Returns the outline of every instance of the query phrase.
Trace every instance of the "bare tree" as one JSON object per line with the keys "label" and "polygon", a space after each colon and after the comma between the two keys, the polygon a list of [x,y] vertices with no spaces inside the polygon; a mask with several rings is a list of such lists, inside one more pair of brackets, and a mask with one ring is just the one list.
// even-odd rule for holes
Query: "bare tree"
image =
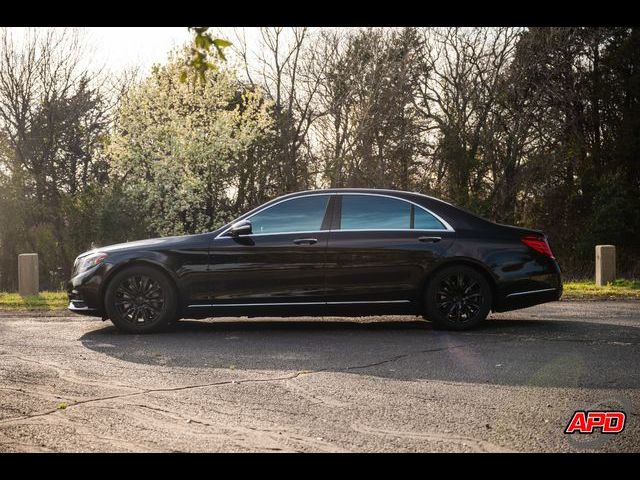
{"label": "bare tree", "polygon": [[61,241],[67,233],[64,213],[65,199],[85,189],[104,166],[97,153],[103,143],[109,120],[106,106],[85,60],[80,31],[67,29],[30,29],[19,41],[6,28],[0,32],[0,129],[5,143],[1,170],[6,172],[6,180],[11,186],[13,198],[23,205],[19,214],[14,217],[15,228],[27,235],[22,240],[31,243],[31,248],[45,237],[54,239],[55,246],[42,253],[46,268],[62,265],[68,268],[67,261],[63,261],[65,245]]}
{"label": "bare tree", "polygon": [[323,34],[318,61],[323,67],[321,81],[321,93],[318,97],[319,110],[325,114],[314,129],[314,136],[317,140],[319,155],[324,162],[324,178],[332,186],[375,186],[408,189],[414,186],[421,146],[415,109],[413,105],[412,66],[416,58],[417,38],[415,28],[399,29],[364,29],[354,32],[327,31]]}
{"label": "bare tree", "polygon": [[448,196],[463,205],[469,205],[469,190],[479,188],[486,173],[484,166],[478,162],[484,130],[496,101],[497,87],[503,73],[511,62],[519,32],[518,28],[464,28],[427,28],[422,31],[422,50],[416,84],[416,106],[429,127],[434,126],[438,145],[435,154],[435,161],[440,163],[439,170],[441,180],[446,175]]}
{"label": "bare tree", "polygon": [[238,32],[234,44],[235,51],[241,60],[247,79],[254,88],[264,88],[273,104],[273,112],[275,119],[275,141],[273,145],[273,161],[270,166],[272,170],[270,190],[275,194],[309,187],[315,175],[310,161],[309,146],[309,131],[311,126],[321,113],[314,109],[314,100],[320,87],[321,78],[313,74],[312,67],[316,53],[312,39],[315,34],[305,27],[299,28],[260,28],[260,44],[256,52],[250,52],[243,32]]}

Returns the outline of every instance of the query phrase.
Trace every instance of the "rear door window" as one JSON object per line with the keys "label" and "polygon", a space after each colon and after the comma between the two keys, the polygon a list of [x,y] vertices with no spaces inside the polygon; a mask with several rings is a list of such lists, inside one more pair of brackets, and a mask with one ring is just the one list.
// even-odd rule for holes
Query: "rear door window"
{"label": "rear door window", "polygon": [[410,224],[411,204],[397,199],[368,195],[342,195],[341,223],[341,230],[348,230],[402,229],[410,229]]}
{"label": "rear door window", "polygon": [[438,230],[445,229],[444,225],[433,215],[421,208],[403,200],[389,197],[370,195],[342,195],[341,219],[340,230],[403,230],[407,229],[430,230]]}

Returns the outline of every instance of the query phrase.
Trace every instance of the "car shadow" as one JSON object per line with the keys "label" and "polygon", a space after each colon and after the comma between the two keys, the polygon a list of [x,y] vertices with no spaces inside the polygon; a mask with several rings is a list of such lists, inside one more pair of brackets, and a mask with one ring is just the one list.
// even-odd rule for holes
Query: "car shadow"
{"label": "car shadow", "polygon": [[220,368],[260,371],[319,371],[340,372],[404,380],[430,380],[507,385],[522,385],[546,387],[609,388],[640,388],[640,373],[636,367],[640,360],[640,328],[580,321],[511,319],[503,318],[487,321],[473,331],[453,332],[435,330],[430,323],[403,316],[400,321],[360,322],[346,319],[336,320],[229,319],[181,320],[167,332],[150,335],[132,335],[120,333],[109,323],[82,336],[80,340],[86,348],[128,362],[164,367],[209,369]]}

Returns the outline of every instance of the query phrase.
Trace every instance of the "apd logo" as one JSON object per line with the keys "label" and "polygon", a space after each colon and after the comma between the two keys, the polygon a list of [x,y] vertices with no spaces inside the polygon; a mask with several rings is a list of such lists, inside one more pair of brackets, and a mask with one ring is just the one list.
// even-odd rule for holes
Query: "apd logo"
{"label": "apd logo", "polygon": [[627,418],[627,413],[631,404],[627,399],[612,398],[576,411],[572,414],[564,431],[568,441],[574,448],[585,449],[591,449],[599,447],[624,431]]}
{"label": "apd logo", "polygon": [[624,430],[626,415],[624,411],[576,411],[565,429],[565,433],[569,434],[577,432],[585,434],[589,434],[593,433],[595,429],[600,429],[601,432],[607,434],[615,434],[620,433]]}

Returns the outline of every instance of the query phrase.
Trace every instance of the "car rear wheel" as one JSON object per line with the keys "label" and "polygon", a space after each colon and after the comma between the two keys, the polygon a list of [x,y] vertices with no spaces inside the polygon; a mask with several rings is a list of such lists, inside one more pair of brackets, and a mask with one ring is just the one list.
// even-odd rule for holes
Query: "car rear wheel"
{"label": "car rear wheel", "polygon": [[445,268],[437,273],[430,281],[425,292],[425,316],[433,322],[436,328],[451,330],[466,330],[474,327],[486,318],[491,308],[492,296],[490,285],[484,276],[473,268],[460,265]]}
{"label": "car rear wheel", "polygon": [[119,330],[129,333],[149,333],[159,331],[176,319],[177,303],[177,295],[172,284],[166,276],[154,268],[145,266],[134,266],[117,273],[108,286],[105,296],[105,307],[110,319]]}

